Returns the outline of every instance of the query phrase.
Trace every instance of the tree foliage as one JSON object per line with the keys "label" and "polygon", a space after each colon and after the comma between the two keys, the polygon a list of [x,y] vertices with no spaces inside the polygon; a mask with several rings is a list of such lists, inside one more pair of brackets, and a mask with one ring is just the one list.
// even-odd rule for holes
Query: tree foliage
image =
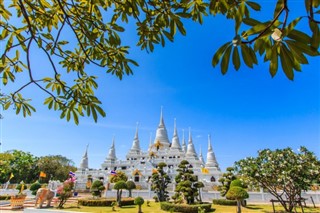
{"label": "tree foliage", "polygon": [[236,175],[234,173],[234,169],[233,167],[229,167],[225,169],[228,172],[223,173],[221,178],[218,180],[221,184],[218,188],[219,192],[220,190],[220,194],[223,198],[226,195],[230,187],[231,182],[236,179]]}
{"label": "tree foliage", "polygon": [[[237,202],[237,213],[241,213],[241,201],[249,197],[249,195],[245,189],[240,186],[231,186],[226,195],[226,198],[230,200],[236,200]],[[238,181],[237,184],[239,183]]]}
{"label": "tree foliage", "polygon": [[47,176],[42,180],[47,183],[50,179],[63,181],[68,177],[69,171],[76,171],[76,168],[73,161],[63,156],[59,155],[51,155],[47,156],[44,156],[39,158],[37,162],[37,165],[40,171],[44,172]]}
{"label": "tree foliage", "polygon": [[125,181],[121,180],[117,182],[116,182],[114,186],[114,189],[117,190],[117,195],[116,200],[119,207],[121,207],[121,206],[122,190],[125,189],[127,189],[127,185]]}
{"label": "tree foliage", "polygon": [[162,162],[157,165],[157,169],[154,169],[152,173],[151,180],[151,189],[153,190],[157,197],[157,200],[161,202],[166,201],[167,201],[169,197],[167,189],[168,184],[172,183],[171,182],[171,180],[169,176],[164,170],[164,169],[168,165],[163,162]]}
{"label": "tree foliage", "polygon": [[136,197],[134,200],[134,204],[137,205],[138,205],[138,213],[142,213],[141,207],[144,203],[144,199],[141,197]]}
{"label": "tree foliage", "polygon": [[115,183],[119,181],[124,181],[125,183],[128,179],[128,178],[124,172],[120,171],[116,171],[116,174],[115,175],[111,175],[110,177],[110,181],[111,183]]}
{"label": "tree foliage", "polygon": [[39,173],[38,172],[39,170],[36,163],[38,159],[39,158],[35,156],[28,152],[26,152],[18,150],[11,150],[6,152],[2,155],[6,156],[6,159],[0,160],[4,162],[5,167],[2,167],[0,170],[2,170],[3,176],[0,177],[0,179],[4,182],[8,181],[9,178],[12,173],[14,175],[10,181],[12,183],[18,183],[22,181],[26,183],[30,183],[35,181],[38,177]]}
{"label": "tree foliage", "polygon": [[[241,58],[244,65],[251,68],[258,63],[257,57],[261,57],[268,63],[271,76],[276,74],[280,66],[287,77],[292,80],[294,76],[294,71],[301,71],[301,65],[308,64],[307,57],[315,57],[319,55],[319,22],[318,17],[320,0],[305,0],[305,13],[301,17],[290,17],[290,6],[288,0],[274,0],[274,6],[273,16],[268,20],[256,20],[252,14],[258,14],[262,8],[260,1],[236,0],[159,1],[155,0],[147,1],[141,0],[119,1],[115,0],[105,1],[97,0],[89,1],[75,0],[71,1],[61,0],[47,1],[13,0],[12,2],[0,0],[1,13],[2,17],[0,24],[2,31],[0,39],[4,44],[0,54],[0,69],[2,84],[6,86],[10,85],[9,91],[1,94],[0,101],[4,110],[11,108],[15,109],[16,113],[25,116],[30,116],[36,110],[31,103],[31,99],[23,94],[26,89],[32,85],[36,87],[46,95],[44,103],[49,109],[61,112],[60,116],[68,121],[73,118],[75,123],[79,124],[79,117],[88,116],[97,121],[98,116],[105,116],[105,112],[101,107],[101,102],[95,94],[98,85],[96,72],[92,72],[90,65],[116,76],[120,79],[125,75],[133,75],[133,67],[138,66],[137,62],[128,57],[130,47],[123,44],[123,40],[130,37],[122,33],[133,24],[138,37],[137,44],[141,49],[151,53],[157,45],[165,46],[166,41],[173,42],[177,32],[186,36],[184,21],[190,19],[200,24],[204,24],[204,16],[211,16],[222,15],[234,21],[235,36],[229,37],[229,41],[223,45],[217,50],[212,59],[212,64],[215,68],[219,63],[223,74],[227,72],[231,60],[235,70],[239,70],[241,66]],[[311,32],[302,32],[296,26],[300,22],[308,26]],[[47,61],[48,67],[37,67],[38,60]]]}
{"label": "tree foliage", "polygon": [[136,184],[132,181],[130,180],[126,182],[127,188],[127,189],[129,193],[128,197],[132,197],[132,190],[135,189],[136,189]]}
{"label": "tree foliage", "polygon": [[259,151],[259,155],[256,157],[250,157],[236,162],[236,168],[242,176],[247,178],[251,182],[248,184],[257,184],[266,189],[280,202],[287,212],[291,212],[295,205],[294,201],[301,198],[301,191],[310,189],[313,182],[318,182],[320,175],[320,162],[312,152],[308,151],[305,147],[301,147],[298,153],[294,152],[291,148],[279,149],[274,150],[266,149]]}
{"label": "tree foliage", "polygon": [[50,156],[37,157],[28,152],[17,150],[11,150],[0,154],[0,183],[7,182],[12,174],[13,176],[10,180],[11,183],[18,183],[22,181],[26,183],[32,183],[39,179],[40,170],[46,174],[46,177],[41,180],[45,182],[48,182],[50,178],[56,180],[64,181],[68,176],[69,171],[75,171],[74,162],[66,157],[59,155],[54,156],[50,155]]}
{"label": "tree foliage", "polygon": [[203,183],[202,185],[198,182],[197,177],[194,173],[189,162],[185,160],[184,160],[179,163],[177,171],[179,173],[176,175],[175,180],[176,184],[175,193],[172,197],[174,199],[175,203],[180,203],[193,204],[195,203],[195,199],[201,200],[199,198],[199,188],[203,188]]}
{"label": "tree foliage", "polygon": [[102,181],[100,180],[95,180],[92,185],[90,190],[93,196],[101,197],[101,192],[102,194],[103,190],[105,190],[105,187]]}

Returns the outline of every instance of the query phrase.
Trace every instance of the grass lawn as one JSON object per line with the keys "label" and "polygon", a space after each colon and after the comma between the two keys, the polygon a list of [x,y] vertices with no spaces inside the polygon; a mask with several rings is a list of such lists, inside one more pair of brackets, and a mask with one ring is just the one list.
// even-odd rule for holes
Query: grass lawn
{"label": "grass lawn", "polygon": [[[69,206],[67,204],[64,210],[69,211],[85,212],[104,213],[108,213],[112,212],[119,213],[137,213],[138,211],[138,207],[136,206],[126,206],[119,208],[120,207],[115,207],[115,212],[114,210],[113,212],[111,207],[93,207],[79,206],[79,207],[74,204]],[[246,209],[242,207],[242,212],[245,213],[273,213],[272,205],[247,205]],[[142,207],[142,209],[143,213],[163,213],[167,212],[160,209],[160,203],[150,202],[150,206],[147,206],[146,202]],[[213,205],[212,208],[215,209],[211,212],[218,213],[236,213],[236,207],[234,206],[227,206]],[[315,208],[305,207],[304,210],[305,213],[318,213],[320,212],[320,208]],[[277,205],[276,208],[276,212],[279,213],[284,213],[283,209],[284,210],[281,206]],[[297,212],[301,213],[302,212],[300,208],[297,208]]]}

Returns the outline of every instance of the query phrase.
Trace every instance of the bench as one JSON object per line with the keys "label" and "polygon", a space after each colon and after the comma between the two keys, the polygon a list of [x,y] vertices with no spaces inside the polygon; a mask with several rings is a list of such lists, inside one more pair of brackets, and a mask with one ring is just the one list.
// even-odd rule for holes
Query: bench
{"label": "bench", "polygon": [[[304,203],[304,207],[306,207],[306,202],[304,202],[308,199],[304,198],[301,198],[297,200],[292,201],[295,203],[294,208],[296,213],[296,206],[298,203],[301,208],[302,212],[303,213],[304,213],[304,211],[302,203]],[[274,205],[274,203],[280,203],[280,201],[278,200],[271,199],[270,202],[272,202],[273,212],[276,213]],[[282,202],[289,203],[291,202],[286,200]]]}

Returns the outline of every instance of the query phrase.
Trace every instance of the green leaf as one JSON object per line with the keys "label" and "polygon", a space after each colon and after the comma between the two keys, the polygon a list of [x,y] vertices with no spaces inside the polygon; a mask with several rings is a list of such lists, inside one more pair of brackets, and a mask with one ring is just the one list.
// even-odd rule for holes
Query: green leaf
{"label": "green leaf", "polygon": [[309,21],[310,29],[311,29],[313,33],[311,39],[311,45],[314,49],[318,49],[319,47],[320,40],[319,25],[313,21]]}
{"label": "green leaf", "polygon": [[222,74],[226,74],[226,73],[228,69],[230,57],[231,53],[232,45],[229,45],[224,54],[221,61],[221,70]]}
{"label": "green leaf", "polygon": [[285,41],[287,44],[294,57],[298,60],[299,63],[304,64],[308,64],[308,61],[306,57],[304,56],[302,51],[295,47],[292,43]]}
{"label": "green leaf", "polygon": [[307,34],[297,30],[293,30],[291,31],[287,34],[287,38],[288,37],[294,40],[304,43],[309,44],[311,40],[311,37],[307,35]]}
{"label": "green leaf", "polygon": [[240,67],[240,58],[238,50],[238,47],[237,46],[233,48],[233,58],[232,58],[234,67],[237,71]]}
{"label": "green leaf", "polygon": [[245,8],[245,4],[243,1],[239,6],[236,12],[235,19],[235,29],[236,35],[239,30],[240,26],[242,22],[242,19],[244,15]]}
{"label": "green leaf", "polygon": [[303,17],[299,17],[297,18],[288,25],[283,31],[283,37],[288,35],[294,28],[302,18]]}
{"label": "green leaf", "polygon": [[272,48],[272,52],[270,62],[269,71],[272,77],[274,77],[276,75],[278,68],[278,59],[277,48],[275,44]]}
{"label": "green leaf", "polygon": [[280,11],[284,5],[284,0],[278,0],[274,11],[274,19]]}
{"label": "green leaf", "polygon": [[261,7],[258,3],[253,2],[249,1],[247,1],[246,4],[247,4],[253,9],[256,11],[260,11]]}
{"label": "green leaf", "polygon": [[249,48],[244,44],[242,45],[241,46],[241,51],[242,57],[245,63],[248,67],[253,68],[253,61],[251,57]]}
{"label": "green leaf", "polygon": [[256,20],[252,18],[243,18],[242,22],[243,20],[243,24],[244,22],[246,25],[253,26],[254,26],[258,24],[261,24],[261,22]]}
{"label": "green leaf", "polygon": [[184,27],[182,22],[178,19],[177,18],[176,22],[175,22],[178,29],[182,35],[186,35],[186,31]]}
{"label": "green leaf", "polygon": [[288,79],[293,80],[294,76],[293,67],[293,65],[290,59],[290,55],[289,57],[288,54],[287,54],[285,45],[281,45],[281,49],[280,56],[282,68],[284,72]]}
{"label": "green leaf", "polygon": [[225,51],[228,46],[231,45],[230,42],[228,42],[226,43],[218,49],[213,57],[212,62],[212,66],[214,67],[218,64],[220,59],[222,55]]}
{"label": "green leaf", "polygon": [[72,110],[72,111],[75,124],[78,125],[79,123],[79,119],[77,113],[75,109]]}
{"label": "green leaf", "polygon": [[297,41],[287,40],[286,41],[287,43],[291,43],[293,45],[298,49],[304,53],[310,56],[318,56],[319,54],[320,53],[312,48],[312,47],[305,44]]}

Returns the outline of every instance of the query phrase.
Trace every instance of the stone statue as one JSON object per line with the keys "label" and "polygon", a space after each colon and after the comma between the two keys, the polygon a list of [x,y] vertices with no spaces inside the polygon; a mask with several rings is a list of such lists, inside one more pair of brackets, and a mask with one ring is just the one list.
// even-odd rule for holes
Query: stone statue
{"label": "stone statue", "polygon": [[39,200],[39,208],[42,208],[43,203],[46,201],[46,207],[50,207],[50,205],[55,193],[49,189],[44,188],[40,188],[37,190],[36,197],[35,206],[36,208]]}

